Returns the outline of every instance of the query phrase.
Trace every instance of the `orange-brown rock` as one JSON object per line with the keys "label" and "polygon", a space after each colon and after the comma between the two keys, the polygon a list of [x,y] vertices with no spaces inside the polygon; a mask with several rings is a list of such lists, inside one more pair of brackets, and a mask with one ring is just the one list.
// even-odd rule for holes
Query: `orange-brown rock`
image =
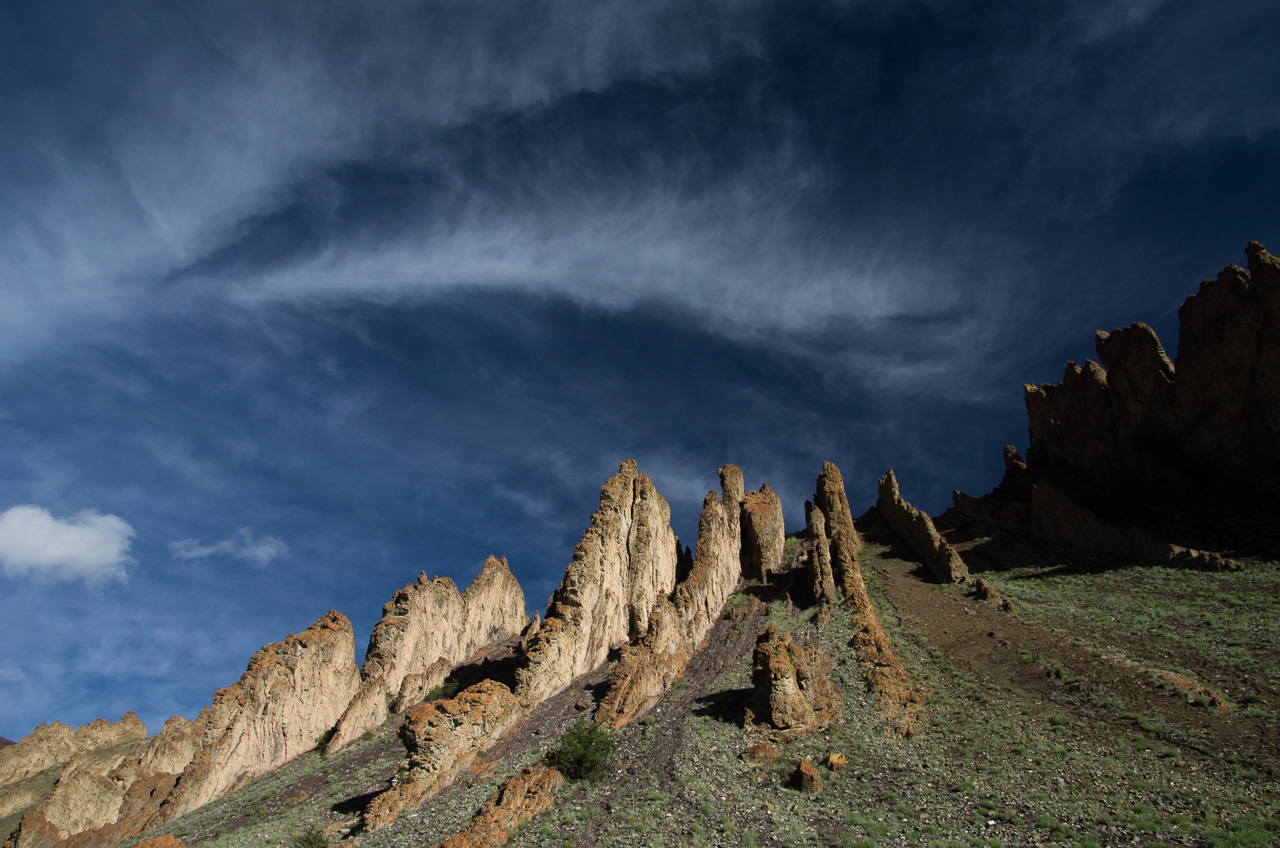
{"label": "orange-brown rock", "polygon": [[337,750],[386,720],[391,711],[400,711],[417,702],[446,678],[450,670],[490,643],[519,633],[528,625],[523,592],[504,559],[489,556],[479,574],[465,592],[459,593],[452,579],[435,577],[429,580],[423,572],[415,583],[400,589],[384,607],[382,619],[374,627],[360,673],[360,688],[347,706],[326,746],[326,752]]}
{"label": "orange-brown rock", "polygon": [[759,767],[771,764],[780,757],[780,751],[777,746],[767,743],[756,743],[745,749],[741,755],[742,760],[751,765]]}
{"label": "orange-brown rock", "polygon": [[743,497],[741,509],[741,523],[742,537],[741,550],[743,574],[748,578],[762,582],[766,580],[769,572],[777,568],[782,562],[785,548],[785,531],[781,501],[777,494],[765,484],[759,491],[746,493]]}
{"label": "orange-brown rock", "polygon": [[[855,542],[860,550],[861,543],[849,517],[847,530],[831,531],[831,514],[826,514],[826,534],[832,546],[833,563],[839,551],[842,566],[835,574],[844,596],[844,604],[852,611],[855,634],[850,643],[857,655],[861,671],[869,690],[878,695],[879,709],[887,720],[890,733],[900,737],[909,737],[919,733],[924,703],[910,675],[899,660],[871,602],[854,552],[848,553]],[[836,525],[844,525],[848,514],[847,498],[839,470],[828,461],[819,479],[814,511],[821,510],[824,502],[837,516]]]}
{"label": "orange-brown rock", "polygon": [[961,582],[968,578],[968,568],[959,554],[941,535],[928,515],[914,507],[901,496],[894,471],[890,469],[879,481],[879,494],[876,509],[894,534],[901,538],[938,583]]}
{"label": "orange-brown rock", "polygon": [[791,777],[791,785],[803,793],[811,794],[823,792],[824,785],[819,771],[813,764],[806,759],[802,759],[797,762]]}
{"label": "orange-brown rock", "polygon": [[505,684],[485,679],[451,699],[421,703],[410,710],[399,730],[399,735],[408,752],[398,783],[372,800],[362,818],[366,830],[374,830],[389,824],[404,810],[415,807],[451,783],[458,771],[495,742],[524,715],[521,702]]}
{"label": "orange-brown rock", "polygon": [[839,599],[836,587],[831,559],[830,544],[826,535],[826,525],[824,512],[806,502],[807,531],[814,547],[807,567],[808,587],[816,603],[820,605],[831,605],[837,603]]}
{"label": "orange-brown rock", "polygon": [[564,688],[577,676],[604,664],[609,651],[647,634],[653,609],[669,594],[676,580],[677,543],[670,525],[670,509],[647,476],[639,473],[634,460],[628,460],[601,489],[600,505],[576,549],[558,590],[554,594],[540,628],[530,639],[524,667],[518,670],[516,692],[526,705],[533,705]]}
{"label": "orange-brown rock", "polygon": [[843,753],[833,752],[827,756],[825,763],[826,767],[833,773],[838,773],[844,771],[848,765],[846,756]]}
{"label": "orange-brown rock", "polygon": [[171,835],[166,834],[159,836],[146,838],[134,844],[133,848],[187,848],[186,843],[182,840]]}
{"label": "orange-brown rock", "polygon": [[69,763],[75,756],[95,750],[112,747],[124,742],[147,738],[146,728],[133,712],[127,712],[119,722],[113,723],[101,718],[75,729],[59,722],[40,725],[18,742],[0,749],[0,786],[17,781],[52,767]]}
{"label": "orange-brown rock", "polygon": [[779,635],[775,626],[770,626],[758,635],[753,657],[753,703],[747,718],[748,726],[782,731],[781,738],[791,739],[826,728],[840,718],[839,697],[828,679],[824,668],[831,662],[812,645],[798,646],[793,643],[789,633]]}
{"label": "orange-brown rock", "polygon": [[536,766],[523,769],[520,774],[506,781],[488,800],[476,816],[463,831],[441,844],[441,848],[494,848],[506,844],[514,830],[552,807],[556,791],[565,785],[566,779],[562,773],[540,762]]}
{"label": "orange-brown rock", "polygon": [[731,465],[720,469],[723,498],[710,491],[704,501],[694,562],[689,574],[677,587],[671,600],[661,602],[650,617],[648,631],[641,641],[625,646],[610,678],[608,690],[596,714],[597,721],[614,728],[627,724],[647,712],[683,671],[689,660],[702,644],[741,580],[741,535],[740,506],[743,490],[741,470]]}
{"label": "orange-brown rock", "polygon": [[823,512],[826,534],[830,547],[833,574],[837,585],[847,593],[849,584],[857,570],[857,558],[862,548],[861,539],[854,525],[841,473],[834,463],[826,461],[817,480],[814,506]]}

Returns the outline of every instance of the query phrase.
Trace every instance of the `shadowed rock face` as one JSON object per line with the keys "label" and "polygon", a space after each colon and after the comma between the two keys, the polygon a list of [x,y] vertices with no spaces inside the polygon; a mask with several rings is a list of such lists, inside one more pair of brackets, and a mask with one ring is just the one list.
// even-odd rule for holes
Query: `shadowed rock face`
{"label": "shadowed rock face", "polygon": [[[1263,528],[1280,502],[1280,260],[1252,241],[1247,248],[1249,270],[1230,265],[1181,305],[1177,361],[1170,361],[1152,328],[1141,323],[1096,336],[1099,362],[1068,363],[1062,383],[1025,387],[1031,441],[1025,464],[1014,448],[1007,446],[1005,479],[989,496],[977,499],[955,492],[956,511],[971,517],[994,521],[1011,530],[1134,560],[1202,568],[1236,568],[1231,560],[1195,549],[1215,534],[1188,530],[1187,522],[1169,520],[1171,506],[1210,527],[1224,520]],[[1280,543],[1273,531],[1263,530],[1259,539],[1248,540],[1249,533],[1233,533],[1233,539],[1270,550]]]}
{"label": "shadowed rock face", "polygon": [[638,473],[635,460],[628,460],[602,488],[600,506],[576,549],[558,590],[554,594],[540,628],[530,639],[524,668],[518,669],[516,694],[530,706],[563,689],[577,676],[604,664],[609,651],[646,634],[652,610],[672,591],[676,576],[677,543],[670,525],[670,509],[647,476]]}
{"label": "shadowed rock face", "polygon": [[1171,363],[1152,328],[1140,322],[1112,333],[1098,332],[1096,342],[1099,363],[1068,364],[1062,383],[1025,387],[1031,434],[1026,464],[1033,472],[1058,474],[1090,495],[1139,493],[1162,500],[1185,497],[1189,490],[1217,485],[1239,489],[1242,495],[1280,496],[1280,261],[1254,241],[1247,249],[1249,271],[1230,265],[1181,305],[1177,360]]}
{"label": "shadowed rock face", "polygon": [[877,510],[893,532],[904,540],[913,553],[925,566],[936,581],[945,583],[964,581],[968,576],[968,568],[953,547],[941,537],[929,516],[915,508],[901,497],[894,472],[890,469],[879,481],[879,495],[876,506]]}
{"label": "shadowed rock face", "polygon": [[416,583],[401,588],[383,610],[383,617],[374,628],[366,653],[358,692],[347,707],[326,746],[326,752],[337,750],[386,720],[391,711],[399,711],[421,700],[430,689],[442,682],[451,669],[490,643],[520,633],[528,623],[523,592],[504,560],[490,556],[476,580],[460,595],[453,581],[447,578],[428,579],[423,572]]}

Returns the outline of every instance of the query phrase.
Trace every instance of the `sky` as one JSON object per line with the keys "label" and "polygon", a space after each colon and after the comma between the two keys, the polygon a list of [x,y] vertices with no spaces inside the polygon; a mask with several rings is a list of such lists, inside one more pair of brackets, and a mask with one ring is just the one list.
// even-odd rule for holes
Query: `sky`
{"label": "sky", "polygon": [[671,504],[676,534],[692,546],[702,499],[728,461],[781,493],[788,529],[797,529],[824,458],[841,465],[855,513],[873,505],[877,478],[892,465],[908,500],[937,514],[955,489],[986,493],[1000,480],[1003,444],[1027,447],[1022,384],[1059,380],[1066,361],[1092,357],[1093,332],[1146,320],[1175,351],[1178,305],[1255,239],[1280,249],[1280,21],[1266,0],[989,2],[478,0],[460,2],[9,0],[0,5],[0,733],[16,740],[45,720],[78,724],[135,710],[153,733],[170,714],[194,715],[240,675],[253,652],[337,608],[353,620],[359,658],[384,602],[422,570],[468,584],[489,554],[507,556],[532,611],[544,609],[611,473],[632,457]]}

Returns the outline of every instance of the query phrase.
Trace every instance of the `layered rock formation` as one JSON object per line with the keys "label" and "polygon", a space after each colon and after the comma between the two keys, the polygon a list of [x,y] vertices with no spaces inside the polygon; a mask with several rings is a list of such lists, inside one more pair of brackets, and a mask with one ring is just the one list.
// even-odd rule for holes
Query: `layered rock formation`
{"label": "layered rock formation", "polygon": [[336,751],[387,719],[388,715],[419,702],[431,689],[443,682],[453,667],[470,657],[487,644],[519,633],[529,624],[523,592],[504,559],[489,556],[481,572],[464,593],[459,593],[453,581],[447,578],[428,579],[422,572],[416,583],[401,588],[384,607],[382,617],[373,630],[360,673],[360,688],[344,712],[326,745],[326,752]]}
{"label": "layered rock formation", "polygon": [[[624,648],[610,678],[608,690],[597,711],[595,720],[614,728],[627,724],[647,712],[681,673],[694,653],[699,649],[741,580],[743,563],[778,563],[781,557],[778,532],[762,533],[743,505],[746,496],[740,468],[728,464],[719,470],[722,495],[710,491],[704,500],[693,566],[670,600],[660,603],[651,616],[648,632],[643,639]],[[769,524],[781,530],[780,504],[773,506],[776,495],[762,486],[756,504],[768,503]]]}
{"label": "layered rock formation", "polygon": [[609,651],[646,634],[652,610],[673,588],[676,577],[677,542],[670,526],[670,509],[647,476],[639,473],[634,460],[628,460],[602,488],[600,506],[575,551],[558,590],[552,597],[540,628],[530,641],[525,665],[517,674],[517,693],[524,702],[533,705],[567,686],[575,677],[604,663]]}
{"label": "layered rock formation", "polygon": [[785,547],[785,532],[781,502],[777,494],[765,484],[756,492],[748,492],[742,497],[741,512],[743,574],[750,579],[762,582],[766,580],[770,571],[777,568],[783,559]]}
{"label": "layered rock formation", "polygon": [[938,532],[931,518],[925,513],[915,508],[901,496],[893,469],[889,470],[879,481],[879,494],[876,506],[878,512],[893,533],[902,538],[912,552],[927,569],[934,579],[944,583],[965,581],[968,576],[968,569],[960,555]]}
{"label": "layered rock formation", "polygon": [[890,733],[902,737],[909,737],[919,732],[919,721],[923,711],[923,701],[906,669],[898,658],[869,598],[857,559],[862,543],[854,525],[840,471],[832,462],[825,462],[822,473],[818,477],[814,502],[806,505],[815,551],[820,552],[824,541],[829,549],[834,575],[844,596],[844,604],[852,612],[855,634],[850,643],[857,655],[862,674],[870,690],[879,696],[879,708],[887,719]]}
{"label": "layered rock formation", "polygon": [[813,545],[813,551],[807,568],[809,588],[816,603],[820,605],[831,605],[837,603],[839,599],[835,583],[830,550],[830,544],[826,535],[826,525],[824,513],[810,504],[806,504],[807,530]]}
{"label": "layered rock formation", "polygon": [[[401,783],[374,799],[363,815],[363,826],[370,830],[385,826],[404,810],[413,807],[446,786],[460,767],[489,746],[510,726],[548,697],[566,688],[575,678],[604,664],[610,651],[649,633],[654,607],[666,603],[676,579],[678,548],[670,523],[670,509],[647,476],[639,473],[634,460],[628,460],[602,488],[600,503],[539,626],[523,633],[524,656],[517,671],[515,691],[500,682],[487,679],[449,700],[420,705],[409,713],[400,735],[409,750]],[[737,546],[732,551],[735,574],[739,570]]]}
{"label": "layered rock formation", "polygon": [[41,724],[18,742],[0,749],[0,786],[16,782],[52,767],[69,763],[76,756],[96,750],[110,748],[125,742],[147,738],[146,728],[133,712],[127,712],[118,723],[99,719],[75,729],[59,722]]}
{"label": "layered rock formation", "polygon": [[173,818],[234,790],[254,776],[270,770],[315,747],[322,735],[332,728],[358,687],[359,675],[354,659],[354,636],[349,620],[332,610],[304,632],[258,650],[238,682],[215,693],[212,705],[201,712],[194,723],[199,745],[191,762],[183,769],[178,787],[168,800],[169,816]]}
{"label": "layered rock formation", "polygon": [[1031,441],[1024,464],[1013,448],[1006,448],[1006,476],[1000,486],[983,500],[955,493],[957,511],[973,517],[996,521],[1009,529],[1138,560],[1211,567],[1231,565],[1186,545],[1187,522],[1167,520],[1164,510],[1173,505],[1235,521],[1243,515],[1269,516],[1280,501],[1280,358],[1280,261],[1254,241],[1246,249],[1249,267],[1228,266],[1181,305],[1177,361],[1170,361],[1152,328],[1141,323],[1096,336],[1098,362],[1068,363],[1062,383],[1025,387]]}
{"label": "layered rock formation", "polygon": [[847,595],[853,578],[858,573],[857,557],[862,548],[862,541],[855,528],[840,469],[833,463],[825,460],[822,471],[817,480],[815,497],[812,506],[806,503],[806,515],[815,507],[823,513],[823,523],[830,550],[834,580]]}
{"label": "layered rock formation", "polygon": [[779,738],[792,739],[827,727],[840,719],[839,698],[826,674],[825,667],[830,666],[830,660],[812,645],[800,646],[793,643],[789,633],[779,634],[773,625],[758,635],[753,655],[753,702],[747,717],[747,724],[762,729],[780,731]]}
{"label": "layered rock formation", "polygon": [[64,775],[49,798],[25,816],[13,841],[17,848],[42,848],[47,845],[82,848],[110,845],[198,807],[316,746],[319,737],[331,728],[358,686],[352,629],[346,617],[332,611],[302,633],[258,650],[238,682],[215,693],[213,702],[193,723],[176,716],[137,755],[84,765]]}

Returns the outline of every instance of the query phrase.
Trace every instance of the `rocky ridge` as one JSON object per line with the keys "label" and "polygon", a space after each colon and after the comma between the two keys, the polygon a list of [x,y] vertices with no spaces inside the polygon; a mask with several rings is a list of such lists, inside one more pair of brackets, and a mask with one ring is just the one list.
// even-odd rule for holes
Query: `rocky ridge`
{"label": "rocky ridge", "polygon": [[137,757],[122,757],[93,769],[81,768],[63,776],[47,798],[25,816],[9,842],[17,848],[37,848],[56,843],[78,848],[109,845],[198,807],[316,746],[318,738],[334,725],[341,709],[354,693],[358,681],[351,624],[342,614],[332,611],[302,633],[258,650],[238,682],[215,693],[213,701],[192,723],[175,716]]}
{"label": "rocky ridge", "polygon": [[424,571],[415,583],[404,587],[384,606],[382,618],[374,627],[361,669],[359,689],[346,707],[325,746],[326,753],[340,749],[368,730],[381,725],[392,712],[400,712],[424,699],[431,690],[442,683],[453,668],[490,643],[518,634],[529,624],[523,592],[504,559],[489,556],[479,574],[465,592],[459,593],[452,579],[436,577],[428,580]]}
{"label": "rocky ridge", "polygon": [[960,555],[940,534],[929,516],[914,507],[901,496],[894,471],[890,468],[879,481],[879,494],[876,506],[877,511],[893,533],[900,537],[927,568],[934,579],[940,582],[964,582],[968,577],[968,569]]}
{"label": "rocky ridge", "polygon": [[1247,246],[1248,270],[1230,264],[1181,305],[1177,360],[1169,358],[1154,331],[1144,323],[1096,335],[1098,362],[1068,363],[1061,384],[1025,385],[1030,441],[1025,462],[1013,447],[1006,447],[1005,480],[983,499],[955,492],[955,510],[966,517],[995,522],[1008,530],[1138,561],[1213,569],[1237,567],[1229,557],[1203,551],[1187,533],[1188,523],[1169,518],[1176,510],[1206,516],[1205,524],[1237,523],[1251,515],[1264,522],[1280,501],[1280,396],[1280,260],[1255,241]]}

